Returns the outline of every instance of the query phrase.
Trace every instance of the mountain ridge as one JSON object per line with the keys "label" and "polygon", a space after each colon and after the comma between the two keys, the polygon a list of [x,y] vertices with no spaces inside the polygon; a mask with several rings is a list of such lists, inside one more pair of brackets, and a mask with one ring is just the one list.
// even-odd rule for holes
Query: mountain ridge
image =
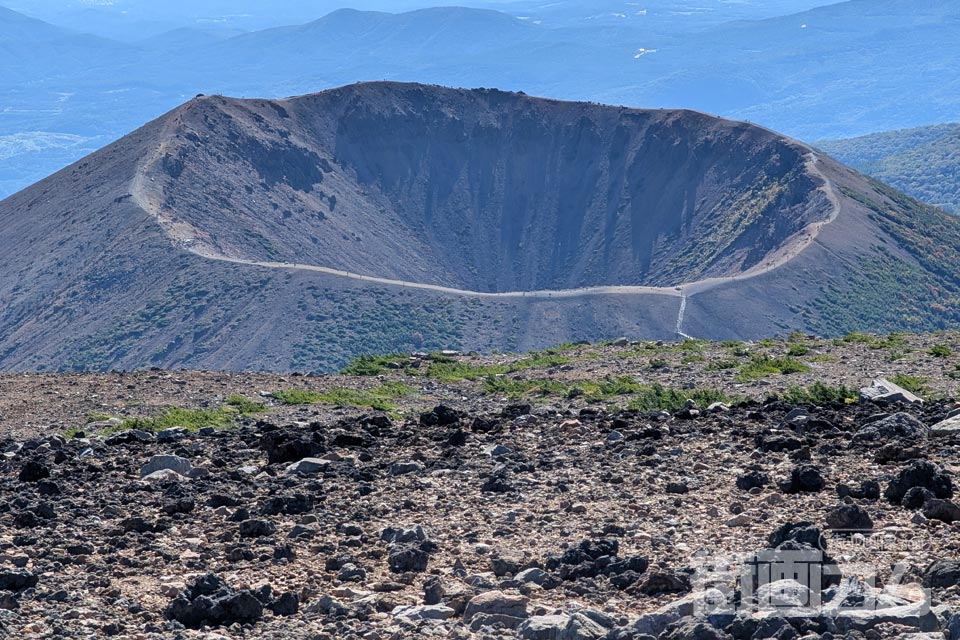
{"label": "mountain ridge", "polygon": [[[953,306],[933,312],[930,289],[957,290],[956,278],[932,255],[921,239],[934,224],[950,253],[960,248],[954,222],[820,155],[815,163],[824,180],[807,173],[808,148],[751,125],[706,116],[557,102],[492,91],[374,82],[281,102],[200,97],[54,176],[0,203],[0,221],[6,232],[0,253],[0,367],[14,370],[166,367],[199,369],[329,371],[362,354],[426,349],[527,350],[567,341],[633,336],[660,339],[690,336],[733,340],[798,330],[834,335],[854,329],[936,328],[960,316]],[[683,228],[672,198],[686,190],[693,195],[692,239],[709,229],[725,229],[729,250],[719,262],[702,242],[664,253],[634,253],[631,233],[606,233],[592,221],[590,210],[628,229],[653,230],[639,246],[683,247],[661,233]],[[511,170],[527,178],[562,167],[563,147],[579,139],[571,175],[583,175],[584,167],[603,167],[584,205],[568,207],[551,184],[503,190]],[[611,192],[611,165],[607,142],[581,146],[606,123],[634,122],[635,158],[654,149],[657,163],[638,163],[636,176]],[[437,114],[468,124],[496,116],[513,125],[489,130],[479,157],[496,177],[492,182],[455,161],[475,137],[450,136]],[[455,235],[417,236],[426,197],[432,192],[435,228],[478,220],[473,249],[453,243]],[[571,262],[554,261],[556,222],[586,215]],[[558,290],[621,285],[617,273],[658,289],[625,295],[614,288],[552,295]],[[526,130],[506,115],[528,109],[550,127]],[[518,270],[488,250],[471,270],[471,252],[490,245],[518,257]],[[703,173],[685,163],[687,145],[699,158],[715,156]],[[883,273],[905,279],[897,285],[874,277],[877,261],[892,266]],[[504,193],[529,197],[530,206],[504,208]],[[647,193],[663,193],[667,200],[631,209]],[[777,259],[783,262],[773,271],[738,276]],[[606,271],[587,268],[606,256],[618,256]],[[438,285],[436,291],[395,285],[394,281]],[[522,218],[554,221],[549,229],[529,226]],[[309,264],[354,274],[356,278],[315,271]],[[236,262],[205,258],[204,246]],[[714,275],[733,277],[675,289]],[[607,218],[606,202],[618,203],[619,215]],[[455,290],[516,294],[469,296]],[[423,185],[444,186],[452,191],[423,191]],[[753,212],[737,203],[767,203]],[[747,188],[759,179],[774,190]],[[542,244],[523,244],[532,230]],[[511,146],[521,140],[527,159]],[[659,153],[665,140],[674,156]],[[382,122],[367,127],[374,112]]]}

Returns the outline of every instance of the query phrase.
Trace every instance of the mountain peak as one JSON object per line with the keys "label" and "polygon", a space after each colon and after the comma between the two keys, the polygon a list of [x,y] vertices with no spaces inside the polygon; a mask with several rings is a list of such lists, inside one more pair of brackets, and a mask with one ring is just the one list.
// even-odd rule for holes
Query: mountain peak
{"label": "mountain peak", "polygon": [[[900,308],[932,308],[916,296],[950,285],[939,262],[960,254],[960,233],[950,234],[952,221],[864,178],[800,143],[757,126],[690,111],[646,110],[535,98],[519,93],[390,82],[361,83],[279,101],[200,96],[71,167],[0,203],[0,261],[9,267],[0,279],[0,355],[6,368],[123,368],[153,365],[224,369],[331,370],[359,353],[454,347],[477,350],[530,348],[595,336],[749,338],[794,329],[830,335],[860,322],[879,327]],[[875,300],[856,287],[882,261],[885,273],[911,274],[918,284],[907,298]],[[943,255],[930,256],[919,238],[936,226]],[[919,323],[935,317],[913,312]]]}

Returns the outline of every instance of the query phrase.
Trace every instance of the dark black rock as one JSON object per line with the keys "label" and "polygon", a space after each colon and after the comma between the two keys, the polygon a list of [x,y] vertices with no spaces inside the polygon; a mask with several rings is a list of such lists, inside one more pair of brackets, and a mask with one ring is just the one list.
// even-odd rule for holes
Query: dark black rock
{"label": "dark black rock", "polygon": [[433,410],[420,414],[420,424],[423,426],[445,426],[455,424],[460,421],[460,413],[444,405],[438,405]]}
{"label": "dark black rock", "polygon": [[145,533],[154,531],[154,523],[149,521],[142,517],[130,517],[121,521],[121,527],[124,532],[128,532]]}
{"label": "dark black rock", "polygon": [[770,481],[769,477],[767,474],[754,470],[746,473],[738,477],[736,481],[736,487],[742,491],[749,491],[755,488],[761,488],[767,485]]}
{"label": "dark black rock", "polygon": [[505,473],[491,474],[481,485],[481,491],[495,493],[508,493],[516,491],[516,487],[508,480]]}
{"label": "dark black rock", "polygon": [[803,446],[803,442],[795,436],[787,434],[782,434],[778,433],[765,436],[758,438],[758,446],[762,452],[785,452],[798,450]]}
{"label": "dark black rock", "polygon": [[532,405],[528,403],[509,404],[502,410],[501,415],[507,418],[516,418],[525,415],[529,415],[532,410]]}
{"label": "dark black rock", "polygon": [[826,551],[827,547],[827,542],[826,538],[817,527],[810,522],[799,522],[797,523],[787,523],[781,526],[768,536],[768,547],[771,549],[779,548],[784,542],[790,541],[794,541],[821,551]]}
{"label": "dark black rock", "polygon": [[666,487],[666,493],[671,494],[685,494],[689,493],[689,488],[687,484],[682,482],[669,482]]}
{"label": "dark black rock", "polygon": [[224,506],[229,507],[235,507],[240,504],[239,500],[233,496],[222,494],[212,494],[207,501],[207,505],[213,508],[216,508]]}
{"label": "dark black rock", "polygon": [[930,588],[944,589],[956,585],[960,585],[960,560],[955,559],[937,560],[927,567],[923,574],[923,586]]}
{"label": "dark black rock", "polygon": [[299,613],[300,598],[298,594],[292,592],[288,592],[283,594],[278,598],[269,604],[267,608],[276,616],[291,616]]}
{"label": "dark black rock", "polygon": [[837,493],[841,498],[850,497],[861,500],[875,501],[879,499],[881,492],[879,483],[874,480],[862,481],[859,488],[855,489],[843,484],[837,485]]}
{"label": "dark black rock", "polygon": [[393,546],[388,553],[388,566],[392,572],[397,573],[413,572],[418,573],[425,571],[427,568],[429,560],[429,554],[418,545],[412,544],[399,544]]}
{"label": "dark black rock", "polygon": [[315,504],[314,497],[298,493],[287,496],[275,496],[265,501],[260,510],[263,515],[276,515],[280,514],[289,515],[294,515],[308,513],[313,511]]}
{"label": "dark black rock", "polygon": [[865,531],[873,529],[873,521],[867,512],[862,508],[856,505],[850,504],[843,504],[835,507],[829,511],[826,517],[827,526],[832,529],[847,531]]}
{"label": "dark black rock", "polygon": [[61,495],[62,492],[59,485],[56,482],[47,480],[41,480],[38,484],[39,495],[44,496],[54,496]]}
{"label": "dark black rock", "polygon": [[948,523],[952,523],[960,520],[960,507],[950,501],[937,499],[935,498],[926,502],[923,506],[923,513],[926,518],[933,520],[937,520]]}
{"label": "dark black rock", "polygon": [[908,491],[914,487],[923,487],[932,492],[936,498],[947,500],[953,497],[953,489],[950,477],[938,466],[925,460],[915,460],[899,472],[895,478],[891,481],[884,493],[885,498],[894,504],[900,504]]}
{"label": "dark black rock", "polygon": [[16,571],[0,571],[0,590],[19,592],[37,586],[39,579],[36,575],[29,571],[22,570]]}
{"label": "dark black rock", "polygon": [[322,435],[318,432],[309,432],[305,433],[294,429],[283,429],[268,432],[261,438],[260,447],[267,455],[269,464],[295,462],[308,457],[313,457],[323,452],[324,448]]}
{"label": "dark black rock", "polygon": [[161,509],[165,514],[170,515],[191,513],[195,507],[195,500],[191,497],[182,497],[180,498],[171,498],[164,501],[161,507]]}
{"label": "dark black rock", "polygon": [[276,532],[276,526],[271,522],[265,520],[249,519],[240,523],[239,528],[239,533],[241,537],[256,538],[269,536]]}
{"label": "dark black rock", "polygon": [[439,576],[434,575],[427,578],[423,583],[424,593],[424,604],[427,605],[441,604],[444,594],[443,582]]}
{"label": "dark black rock", "polygon": [[36,460],[30,460],[23,465],[20,471],[18,478],[21,482],[38,482],[50,476],[50,471],[48,467],[42,463]]}
{"label": "dark black rock", "polygon": [[202,626],[228,626],[235,623],[246,623],[258,621],[263,616],[263,605],[257,595],[248,590],[236,592],[215,575],[209,574],[198,579],[193,586],[182,592],[170,603],[165,612],[166,617],[177,621],[187,627],[196,629]]}
{"label": "dark black rock", "polygon": [[780,484],[781,490],[785,493],[791,494],[805,492],[812,493],[822,491],[825,485],[824,480],[818,467],[814,465],[803,464],[794,468],[791,474],[791,478],[787,481]]}
{"label": "dark black rock", "polygon": [[109,436],[104,440],[104,444],[108,446],[115,446],[123,444],[129,444],[133,443],[140,444],[146,444],[155,442],[156,438],[154,434],[144,431],[132,429],[118,432]]}
{"label": "dark black rock", "polygon": [[905,508],[911,510],[919,510],[930,500],[935,499],[935,495],[931,491],[924,487],[912,487],[907,492],[901,501],[901,505]]}
{"label": "dark black rock", "polygon": [[468,436],[467,432],[461,429],[456,429],[446,438],[446,445],[453,447],[461,447],[466,444]]}

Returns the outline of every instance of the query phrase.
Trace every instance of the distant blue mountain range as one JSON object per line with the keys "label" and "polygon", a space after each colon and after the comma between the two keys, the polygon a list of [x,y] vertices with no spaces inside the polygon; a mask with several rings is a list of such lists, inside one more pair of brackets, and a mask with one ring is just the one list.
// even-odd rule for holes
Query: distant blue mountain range
{"label": "distant blue mountain range", "polygon": [[[476,2],[474,7],[438,7],[398,13],[338,9],[315,21],[308,18],[344,3],[294,0],[278,4],[240,0],[172,1],[120,0],[108,5],[48,0],[14,0],[13,7],[55,21],[59,26],[0,8],[0,196],[7,195],[199,93],[276,97],[305,93],[362,80],[397,79],[466,87],[495,87],[554,97],[647,107],[685,107],[753,121],[805,140],[858,136],[876,131],[955,121],[960,110],[960,47],[960,5],[930,0],[856,0],[815,8],[816,0],[770,0],[735,3],[705,0],[695,9],[680,0],[644,3],[607,0]],[[381,9],[388,3],[371,0],[353,5]],[[422,2],[390,2],[392,8],[415,8]],[[274,26],[289,21],[303,22],[296,26]]]}

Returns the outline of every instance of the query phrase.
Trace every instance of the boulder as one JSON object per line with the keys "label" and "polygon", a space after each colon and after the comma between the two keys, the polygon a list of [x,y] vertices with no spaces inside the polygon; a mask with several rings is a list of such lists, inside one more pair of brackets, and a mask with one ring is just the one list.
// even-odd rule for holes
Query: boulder
{"label": "boulder", "polygon": [[521,583],[529,583],[536,584],[545,589],[552,589],[556,587],[560,584],[559,580],[549,573],[539,568],[530,568],[519,572],[514,577],[515,581]]}
{"label": "boulder", "polygon": [[960,416],[954,416],[938,423],[931,427],[929,433],[931,437],[944,437],[960,435]]}
{"label": "boulder", "polygon": [[668,593],[684,593],[690,591],[691,585],[689,577],[685,574],[672,571],[656,571],[648,574],[644,577],[637,588],[639,592],[645,595],[652,596]]}
{"label": "boulder", "polygon": [[749,491],[755,488],[761,488],[769,484],[770,480],[768,475],[762,472],[756,470],[752,470],[738,477],[736,481],[737,488],[742,491]]}
{"label": "boulder", "polygon": [[933,498],[925,502],[922,509],[925,517],[932,520],[937,520],[948,523],[960,521],[960,507],[950,501]]}
{"label": "boulder", "polygon": [[464,613],[464,621],[469,623],[475,616],[482,614],[490,615],[507,616],[515,618],[527,618],[526,608],[529,600],[523,596],[506,594],[501,591],[489,591],[473,597],[467,604]]}
{"label": "boulder", "polygon": [[923,586],[936,589],[945,589],[956,585],[960,585],[960,560],[955,559],[937,560],[927,567],[923,573]]}
{"label": "boulder", "polygon": [[792,470],[790,479],[780,484],[781,491],[788,494],[803,493],[815,493],[823,490],[825,483],[818,466],[808,464],[804,464],[796,467]]}
{"label": "boulder", "polygon": [[166,608],[165,614],[168,619],[176,620],[188,628],[198,629],[204,626],[229,626],[235,623],[248,623],[258,621],[263,615],[263,604],[257,596],[249,590],[235,591],[213,573],[200,578],[188,589],[180,593]]}
{"label": "boulder", "polygon": [[852,438],[853,442],[884,442],[906,440],[918,440],[926,437],[929,431],[926,425],[909,413],[899,412],[869,423],[861,427]]}
{"label": "boulder", "polygon": [[315,475],[324,471],[329,467],[331,461],[317,458],[307,457],[287,466],[284,472],[287,475]]}
{"label": "boulder", "polygon": [[22,466],[18,476],[19,482],[29,482],[34,483],[50,477],[50,471],[48,467],[42,463],[36,460],[30,460]]}
{"label": "boulder", "polygon": [[831,509],[826,516],[826,520],[827,526],[831,529],[849,531],[868,531],[873,529],[873,521],[867,512],[862,508],[853,504],[842,504]]}
{"label": "boulder", "polygon": [[300,430],[291,427],[268,432],[261,437],[260,447],[267,455],[269,464],[293,462],[318,455],[324,451],[324,447],[321,434],[315,433],[304,433]]}
{"label": "boulder", "polygon": [[38,576],[31,572],[26,570],[9,570],[0,572],[0,590],[16,592],[22,591],[37,586],[39,580]]}
{"label": "boulder", "polygon": [[405,606],[395,607],[390,614],[395,618],[402,618],[412,622],[418,622],[426,620],[447,620],[455,615],[454,609],[438,604],[433,605]]}
{"label": "boulder", "polygon": [[599,640],[608,636],[609,628],[582,613],[576,613],[571,616],[563,614],[536,616],[524,620],[517,629],[518,636],[525,640]]}
{"label": "boulder", "polygon": [[149,474],[141,478],[143,482],[162,484],[184,482],[190,479],[170,469],[160,469]]}
{"label": "boulder", "polygon": [[873,381],[871,385],[860,390],[859,398],[861,402],[872,402],[876,404],[886,405],[898,403],[915,404],[922,404],[922,399],[903,388],[883,378],[880,378]]}
{"label": "boulder", "polygon": [[183,476],[188,476],[194,467],[189,460],[175,455],[155,455],[145,464],[140,469],[141,478],[145,478],[150,475],[158,471],[169,470]]}
{"label": "boulder", "polygon": [[426,571],[429,561],[429,554],[418,545],[412,544],[398,544],[392,546],[388,554],[388,565],[391,571],[395,573],[400,573],[413,572],[418,573]]}
{"label": "boulder", "polygon": [[884,493],[886,499],[895,504],[900,504],[907,492],[914,487],[922,487],[928,489],[937,498],[946,500],[953,496],[953,491],[951,479],[940,467],[925,460],[915,460],[899,472],[895,478],[891,481]]}

